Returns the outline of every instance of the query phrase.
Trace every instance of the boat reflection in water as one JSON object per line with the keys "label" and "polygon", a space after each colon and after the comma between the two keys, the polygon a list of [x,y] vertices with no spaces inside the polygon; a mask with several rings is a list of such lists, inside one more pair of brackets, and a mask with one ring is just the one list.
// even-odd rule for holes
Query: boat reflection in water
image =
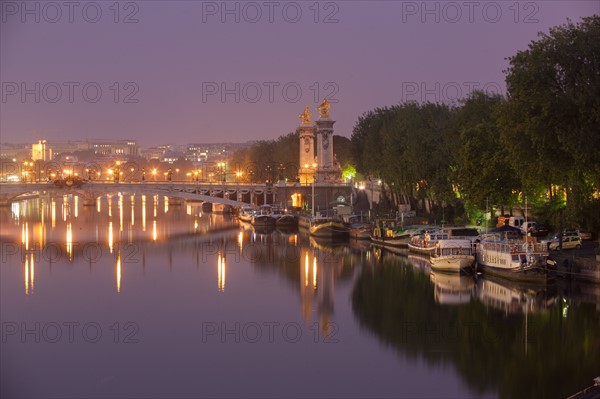
{"label": "boat reflection in water", "polygon": [[477,278],[477,299],[485,305],[499,310],[507,314],[521,314],[538,312],[546,309],[556,303],[558,299],[556,288],[551,286],[547,287],[533,286],[529,287],[504,279],[498,278],[491,276]]}
{"label": "boat reflection in water", "polygon": [[473,277],[459,274],[441,273],[432,271],[430,277],[431,277],[431,281],[434,285],[434,296],[435,302],[444,305],[456,305],[468,303],[472,300],[475,290],[475,282]]}

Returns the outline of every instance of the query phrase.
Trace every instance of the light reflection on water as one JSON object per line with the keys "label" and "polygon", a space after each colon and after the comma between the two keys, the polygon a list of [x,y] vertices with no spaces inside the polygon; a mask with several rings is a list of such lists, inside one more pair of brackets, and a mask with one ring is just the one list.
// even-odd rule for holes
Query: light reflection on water
{"label": "light reflection on water", "polygon": [[[401,256],[360,243],[322,243],[296,231],[260,233],[227,217],[203,212],[197,204],[169,205],[167,197],[122,194],[101,196],[93,207],[86,207],[74,196],[25,200],[0,211],[3,250],[0,311],[3,324],[32,328],[39,321],[42,330],[51,323],[98,323],[105,338],[92,344],[80,338],[69,343],[67,331],[58,344],[50,343],[44,332],[38,344],[34,335],[2,335],[2,394],[75,396],[343,396],[461,396],[533,396],[564,397],[588,385],[599,370],[600,293],[597,286],[569,282],[545,288],[522,286],[505,281],[432,273],[427,259]],[[35,384],[20,384],[26,373]],[[552,373],[563,372],[560,387]],[[48,368],[62,370],[48,377]],[[286,336],[275,332],[287,325]],[[139,342],[126,345],[124,336]],[[56,201],[62,209],[57,219]]]}

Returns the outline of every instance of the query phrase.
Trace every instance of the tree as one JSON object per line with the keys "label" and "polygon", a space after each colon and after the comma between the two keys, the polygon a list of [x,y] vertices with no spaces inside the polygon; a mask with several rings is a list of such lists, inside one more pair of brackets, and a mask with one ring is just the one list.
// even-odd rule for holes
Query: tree
{"label": "tree", "polygon": [[458,179],[461,195],[471,204],[480,209],[485,208],[487,199],[493,204],[501,206],[512,204],[516,197],[512,194],[520,188],[520,183],[511,161],[511,155],[501,140],[496,113],[505,100],[500,95],[490,95],[476,90],[468,99],[464,101],[458,113],[457,122],[457,129],[460,135],[460,141],[461,145],[458,151]]}
{"label": "tree", "polygon": [[380,157],[373,157],[373,154],[379,154],[381,150],[382,146],[380,131],[386,117],[391,115],[394,110],[387,108],[378,108],[362,115],[358,120],[354,128],[351,136],[352,146],[352,154],[357,166],[357,170],[362,173],[379,175],[383,166]]}
{"label": "tree", "polygon": [[526,188],[534,190],[540,186],[561,185],[567,194],[567,207],[573,209],[582,208],[582,201],[589,201],[593,183],[598,190],[600,187],[600,115],[600,16],[584,17],[581,23],[575,24],[570,21],[566,24],[550,29],[549,33],[539,33],[539,40],[531,42],[527,50],[518,52],[515,56],[508,58],[510,65],[506,71],[508,100],[501,110],[499,119],[504,143],[509,150],[514,163],[521,165],[517,170]]}
{"label": "tree", "polygon": [[354,162],[353,158],[352,149],[352,144],[351,140],[344,136],[334,135],[333,138],[334,152],[337,160],[342,168],[343,169]]}
{"label": "tree", "polygon": [[508,94],[508,101],[500,114],[505,142],[517,156],[518,161],[527,167],[522,177],[528,181],[536,180],[571,186],[581,180],[583,173],[593,173],[597,181],[600,168],[600,133],[598,129],[600,123],[600,55],[600,16],[586,17],[578,25],[571,22],[550,29],[549,33],[539,33],[539,40],[531,42],[527,50],[518,52],[515,56],[508,58],[510,65],[505,72]]}
{"label": "tree", "polygon": [[455,197],[453,190],[453,170],[455,150],[458,146],[458,136],[453,129],[455,111],[446,105],[429,103],[421,104],[411,102],[374,110],[363,115],[354,127],[352,138],[353,154],[356,161],[358,170],[381,178],[384,182],[383,187],[388,189],[391,198],[387,198],[393,207],[398,203],[410,203],[416,207],[416,201],[435,203],[442,205],[444,201],[452,202]]}

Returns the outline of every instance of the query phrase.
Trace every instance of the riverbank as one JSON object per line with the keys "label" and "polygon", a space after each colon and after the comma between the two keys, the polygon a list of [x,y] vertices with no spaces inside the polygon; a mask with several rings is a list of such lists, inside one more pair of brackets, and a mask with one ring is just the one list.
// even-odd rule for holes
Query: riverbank
{"label": "riverbank", "polygon": [[559,277],[576,279],[600,284],[600,263],[595,254],[596,249],[599,245],[597,241],[589,242],[584,242],[582,249],[574,250],[556,251],[551,253],[551,257],[557,264],[557,273]]}

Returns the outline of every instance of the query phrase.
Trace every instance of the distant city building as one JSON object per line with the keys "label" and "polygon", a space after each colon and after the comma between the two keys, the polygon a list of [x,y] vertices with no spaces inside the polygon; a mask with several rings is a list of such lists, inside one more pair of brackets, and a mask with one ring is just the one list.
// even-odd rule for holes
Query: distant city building
{"label": "distant city building", "polygon": [[214,161],[228,158],[237,150],[241,148],[246,148],[251,146],[254,142],[247,142],[243,143],[191,143],[186,146],[185,153],[185,158],[193,162],[199,162]]}
{"label": "distant city building", "polygon": [[88,140],[89,149],[93,150],[95,155],[98,155],[110,157],[119,156],[136,157],[140,155],[140,149],[136,141],[132,140]]}
{"label": "distant city building", "polygon": [[171,149],[167,149],[163,154],[161,158],[160,157],[161,162],[166,162],[171,164],[178,160],[179,158],[183,158],[184,156],[183,152]]}
{"label": "distant city building", "polygon": [[148,160],[152,160],[155,159],[160,160],[165,152],[165,148],[159,147],[153,147],[141,150],[141,156]]}
{"label": "distant city building", "polygon": [[11,159],[9,160],[16,159],[21,160],[30,158],[31,154],[31,144],[18,144],[4,143],[0,145],[0,158],[5,159]]}
{"label": "distant city building", "polygon": [[70,154],[76,151],[82,151],[88,149],[88,144],[84,141],[70,141],[72,140],[65,141],[51,140],[47,140],[47,147],[52,148],[53,158],[66,154]]}
{"label": "distant city building", "polygon": [[35,161],[40,160],[45,161],[49,161],[53,159],[53,155],[52,150],[47,144],[46,140],[39,140],[37,144],[33,144],[31,148],[31,159]]}

